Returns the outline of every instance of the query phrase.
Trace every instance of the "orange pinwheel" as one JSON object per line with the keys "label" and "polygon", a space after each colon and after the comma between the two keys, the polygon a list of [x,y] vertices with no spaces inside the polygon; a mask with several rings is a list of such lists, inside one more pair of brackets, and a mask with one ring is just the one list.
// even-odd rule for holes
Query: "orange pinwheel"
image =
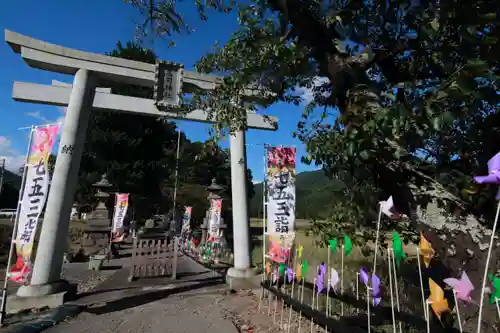
{"label": "orange pinwheel", "polygon": [[266,262],[265,266],[265,270],[266,276],[269,276],[271,273],[271,264],[268,260],[268,262]]}
{"label": "orange pinwheel", "polygon": [[422,232],[421,231],[420,236],[419,251],[421,256],[423,257],[424,264],[426,268],[428,268],[431,261],[434,256],[435,252],[435,251],[432,247],[431,243],[425,238]]}
{"label": "orange pinwheel", "polygon": [[302,265],[297,263],[295,266],[295,273],[297,280],[297,281],[301,281],[302,279]]}
{"label": "orange pinwheel", "polygon": [[447,299],[444,298],[444,292],[442,288],[429,277],[429,284],[430,294],[428,300],[430,304],[433,311],[439,320],[441,320],[441,315],[442,313],[450,311]]}

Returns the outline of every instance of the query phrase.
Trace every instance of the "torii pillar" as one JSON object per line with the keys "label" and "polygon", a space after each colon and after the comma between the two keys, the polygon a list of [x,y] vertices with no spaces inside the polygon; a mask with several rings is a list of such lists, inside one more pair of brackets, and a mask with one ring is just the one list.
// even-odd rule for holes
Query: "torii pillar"
{"label": "torii pillar", "polygon": [[[25,62],[32,67],[54,72],[74,75],[73,86],[55,83],[51,86],[19,82],[14,82],[13,98],[19,101],[68,107],[52,181],[51,191],[48,198],[47,207],[37,252],[41,254],[36,257],[32,278],[30,285],[19,288],[18,295],[24,297],[38,297],[66,291],[69,284],[60,278],[69,224],[72,201],[76,188],[78,174],[90,112],[97,112],[101,110],[113,110],[119,112],[130,112],[157,117],[188,120],[199,122],[212,122],[205,110],[196,110],[188,112],[177,112],[173,110],[179,103],[179,94],[200,90],[213,90],[222,82],[221,78],[183,70],[182,65],[166,62],[156,65],[79,51],[44,42],[6,30],[5,39],[15,52],[21,55]],[[236,131],[230,137],[235,262],[233,268],[228,271],[228,276],[238,278],[252,276],[249,236],[249,222],[246,183],[246,166],[245,131]],[[155,99],[148,99],[117,95],[96,87],[100,78],[117,82],[155,88]],[[246,116],[248,128],[275,131],[277,127],[277,119],[250,113]],[[252,92],[250,88],[246,95],[252,99]]]}

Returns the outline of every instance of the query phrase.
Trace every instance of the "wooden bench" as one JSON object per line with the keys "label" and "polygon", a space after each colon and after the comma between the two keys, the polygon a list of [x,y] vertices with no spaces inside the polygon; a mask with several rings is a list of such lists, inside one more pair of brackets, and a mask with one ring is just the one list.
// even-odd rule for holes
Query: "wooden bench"
{"label": "wooden bench", "polygon": [[140,278],[160,277],[170,275],[172,279],[176,279],[178,252],[178,239],[175,237],[173,242],[163,235],[154,236],[150,235],[138,237],[134,240],[132,251],[132,260],[130,268],[129,281],[133,281]]}

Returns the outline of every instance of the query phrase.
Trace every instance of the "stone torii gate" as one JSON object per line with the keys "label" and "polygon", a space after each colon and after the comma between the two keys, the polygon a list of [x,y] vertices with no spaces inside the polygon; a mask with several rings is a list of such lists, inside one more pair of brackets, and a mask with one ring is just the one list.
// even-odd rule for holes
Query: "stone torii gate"
{"label": "stone torii gate", "polygon": [[[155,65],[97,54],[84,52],[40,41],[5,29],[5,40],[15,52],[19,54],[30,67],[66,74],[74,75],[73,86],[55,82],[51,85],[44,85],[14,81],[13,98],[18,101],[63,106],[67,106],[67,110],[45,215],[37,252],[44,255],[36,257],[33,273],[30,285],[19,288],[17,295],[23,297],[36,297],[60,293],[67,291],[68,283],[60,278],[72,203],[91,109],[138,113],[147,116],[187,120],[199,122],[211,122],[205,110],[195,110],[187,113],[175,111],[180,105],[179,94],[202,90],[209,91],[215,88],[223,82],[220,77],[205,75],[183,69],[183,65],[169,62],[161,62]],[[234,267],[228,271],[228,276],[234,278],[251,276],[251,259],[249,243],[249,222],[247,202],[245,132],[237,131],[230,136],[232,191],[234,234]],[[109,90],[98,88],[99,79],[154,88],[154,99],[146,99],[112,94]],[[277,119],[248,113],[247,120],[249,128],[273,131],[277,129]],[[246,96],[251,96],[253,91],[249,90]],[[62,151],[62,147],[72,147]]]}

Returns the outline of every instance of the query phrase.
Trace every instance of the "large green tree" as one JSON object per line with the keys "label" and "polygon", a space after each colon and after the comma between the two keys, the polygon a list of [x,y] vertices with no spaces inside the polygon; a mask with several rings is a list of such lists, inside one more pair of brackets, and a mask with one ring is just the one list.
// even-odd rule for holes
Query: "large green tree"
{"label": "large green tree", "polygon": [[[487,192],[486,199],[471,195],[472,173],[484,173],[486,160],[500,148],[494,139],[499,99],[498,88],[498,5],[493,1],[388,1],[363,2],[283,0],[258,0],[237,7],[240,27],[224,46],[217,45],[214,52],[202,57],[197,66],[200,71],[221,73],[225,75],[224,83],[213,93],[196,96],[189,101],[197,105],[219,110],[215,116],[221,128],[245,127],[245,114],[248,103],[241,108],[230,100],[251,83],[275,93],[274,101],[299,102],[294,90],[299,85],[314,90],[314,99],[304,112],[304,121],[299,122],[296,134],[307,146],[311,160],[321,163],[330,176],[353,178],[348,181],[369,181],[386,196],[393,195],[404,212],[412,217],[418,200],[438,199],[452,211],[470,212],[480,215],[490,210],[481,208],[485,200],[492,200],[492,192]],[[175,1],[131,1],[146,13],[153,32],[165,35],[181,31],[186,24],[176,10]],[[198,1],[197,6],[202,9],[211,8],[227,11],[235,4],[230,1]],[[411,189],[412,184],[423,190],[417,195]],[[310,117],[319,112],[321,117]]]}

